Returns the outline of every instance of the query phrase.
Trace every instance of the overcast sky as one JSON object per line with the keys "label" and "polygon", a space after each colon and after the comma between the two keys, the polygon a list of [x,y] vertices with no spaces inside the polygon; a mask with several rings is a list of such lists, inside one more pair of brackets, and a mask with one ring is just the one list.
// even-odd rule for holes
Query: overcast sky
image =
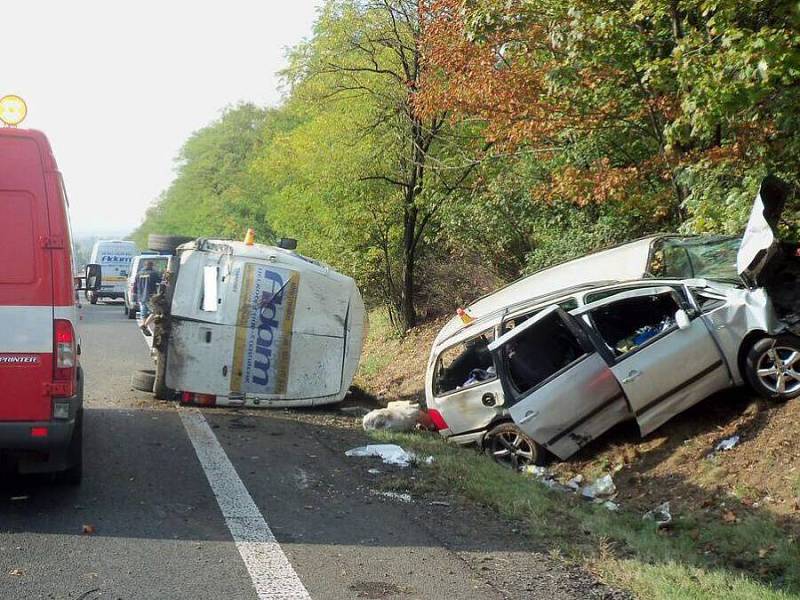
{"label": "overcast sky", "polygon": [[120,234],[130,231],[140,223],[147,207],[173,179],[175,154],[189,135],[218,116],[224,107],[242,101],[274,105],[280,101],[276,72],[284,65],[285,49],[310,35],[319,0],[138,0],[134,2],[114,2],[106,0],[28,1],[15,3],[13,11],[5,11],[0,47],[0,95],[18,94],[26,100],[30,114],[21,127],[41,129],[49,136],[70,197],[74,233]]}

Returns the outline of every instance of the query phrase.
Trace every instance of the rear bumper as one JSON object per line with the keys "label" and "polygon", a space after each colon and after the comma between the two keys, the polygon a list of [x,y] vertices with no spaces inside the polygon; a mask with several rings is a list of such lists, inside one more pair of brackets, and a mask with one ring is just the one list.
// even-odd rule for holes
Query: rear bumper
{"label": "rear bumper", "polygon": [[[23,473],[36,473],[61,471],[69,468],[69,450],[75,428],[77,415],[82,409],[82,389],[77,395],[66,399],[58,398],[59,401],[68,400],[70,404],[70,418],[63,420],[12,422],[0,422],[0,453],[15,460],[18,470]],[[32,428],[46,428],[48,434],[43,437],[32,437]]]}

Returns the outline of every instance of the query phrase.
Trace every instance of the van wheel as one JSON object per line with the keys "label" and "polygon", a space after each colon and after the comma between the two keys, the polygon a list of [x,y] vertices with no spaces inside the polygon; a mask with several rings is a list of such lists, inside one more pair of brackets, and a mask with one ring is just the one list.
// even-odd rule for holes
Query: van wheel
{"label": "van wheel", "polygon": [[89,304],[95,305],[97,304],[98,298],[97,294],[93,292],[87,292],[87,300],[91,303]]}
{"label": "van wheel", "polygon": [[80,485],[82,478],[83,454],[83,411],[81,408],[76,415],[75,425],[67,454],[70,467],[57,475],[59,481],[69,485]]}
{"label": "van wheel", "polygon": [[745,373],[749,383],[758,394],[769,400],[781,402],[800,396],[800,338],[790,334],[784,334],[773,337],[764,338],[755,343],[747,355]]}
{"label": "van wheel", "polygon": [[136,319],[137,313],[137,309],[134,307],[127,309],[127,315],[130,320]]}
{"label": "van wheel", "polygon": [[484,452],[499,464],[514,470],[520,470],[529,465],[545,465],[547,458],[547,451],[522,431],[515,423],[505,422],[493,427],[484,437],[483,444]]}
{"label": "van wheel", "polygon": [[154,391],[155,379],[155,371],[151,370],[139,370],[134,372],[131,378],[131,386],[134,390],[148,392],[152,393]]}

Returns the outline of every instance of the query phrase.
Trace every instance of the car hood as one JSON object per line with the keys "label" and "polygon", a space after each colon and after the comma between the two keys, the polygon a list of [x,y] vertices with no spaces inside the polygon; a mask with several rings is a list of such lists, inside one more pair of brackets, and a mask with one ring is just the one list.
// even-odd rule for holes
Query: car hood
{"label": "car hood", "polygon": [[779,246],[779,241],[776,234],[777,225],[790,192],[790,186],[778,178],[770,175],[763,180],[753,206],[737,257],[737,271],[748,286],[760,286],[759,277],[770,262],[778,252]]}

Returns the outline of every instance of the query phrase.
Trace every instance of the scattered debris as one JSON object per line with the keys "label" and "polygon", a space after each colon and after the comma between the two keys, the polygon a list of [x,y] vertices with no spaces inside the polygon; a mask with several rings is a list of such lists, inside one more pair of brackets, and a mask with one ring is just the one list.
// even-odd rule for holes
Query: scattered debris
{"label": "scattered debris", "polygon": [[666,501],[643,515],[643,520],[652,520],[655,522],[658,529],[668,528],[671,524],[672,520],[672,515],[670,511],[670,501]]}
{"label": "scattered debris", "polygon": [[402,467],[406,467],[417,459],[415,455],[394,444],[374,444],[352,449],[345,452],[346,456],[353,457],[377,457],[382,459],[385,464],[394,465]]}
{"label": "scattered debris", "polygon": [[737,517],[736,513],[731,510],[726,510],[722,515],[722,520],[727,523],[734,523],[738,521],[738,517]]}
{"label": "scattered debris", "polygon": [[449,502],[441,501],[433,501],[429,503],[432,506],[438,506],[449,507],[450,503]]}
{"label": "scattered debris", "polygon": [[736,435],[726,439],[719,442],[715,448],[715,451],[726,451],[730,450],[736,446],[740,440],[740,436]]}
{"label": "scattered debris", "polygon": [[14,576],[16,577],[23,576],[24,574],[24,570],[20,569],[12,569],[9,573],[10,576]]}
{"label": "scattered debris", "polygon": [[583,484],[584,478],[582,474],[578,474],[567,482],[566,486],[573,490],[577,492],[581,487],[582,482]]}
{"label": "scattered debris", "polygon": [[410,494],[406,493],[402,493],[389,491],[373,491],[372,493],[375,495],[381,496],[395,500],[405,503],[409,503],[412,502],[412,498]]}
{"label": "scattered debris", "polygon": [[522,471],[523,473],[542,479],[540,478],[550,477],[550,474],[546,468],[541,466],[535,465],[527,465]]}
{"label": "scattered debris", "polygon": [[368,469],[368,473],[374,475],[381,474],[381,472],[379,469],[371,468],[372,469]]}
{"label": "scattered debris", "polygon": [[619,509],[619,505],[612,501],[608,500],[601,503],[608,510],[612,512],[617,512]]}
{"label": "scattered debris", "polygon": [[95,533],[96,529],[94,525],[90,524],[84,524],[82,527],[82,534],[87,535],[91,535]]}
{"label": "scattered debris", "polygon": [[610,474],[607,474],[597,479],[592,484],[582,488],[581,493],[583,497],[591,499],[603,497],[610,497],[616,493],[616,487]]}
{"label": "scattered debris", "polygon": [[420,420],[422,412],[418,404],[413,404],[408,401],[396,401],[388,403],[386,408],[372,410],[363,417],[362,423],[364,430],[386,430],[398,432],[405,432],[414,430]]}
{"label": "scattered debris", "polygon": [[21,495],[19,496],[13,496],[9,499],[12,501],[24,501],[29,499],[29,495]]}

